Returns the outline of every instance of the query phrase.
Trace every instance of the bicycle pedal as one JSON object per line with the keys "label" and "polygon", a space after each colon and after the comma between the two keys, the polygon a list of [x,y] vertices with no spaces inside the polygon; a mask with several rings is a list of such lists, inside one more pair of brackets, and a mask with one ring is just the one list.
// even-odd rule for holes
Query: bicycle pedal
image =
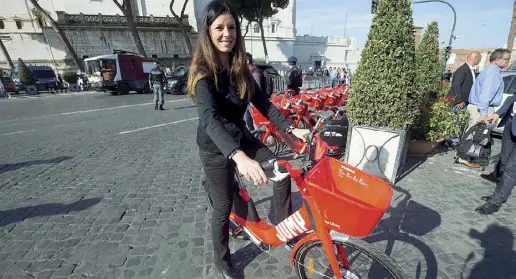
{"label": "bicycle pedal", "polygon": [[243,227],[242,226],[238,226],[238,227],[231,231],[231,234],[233,238],[237,238],[241,235],[243,231]]}

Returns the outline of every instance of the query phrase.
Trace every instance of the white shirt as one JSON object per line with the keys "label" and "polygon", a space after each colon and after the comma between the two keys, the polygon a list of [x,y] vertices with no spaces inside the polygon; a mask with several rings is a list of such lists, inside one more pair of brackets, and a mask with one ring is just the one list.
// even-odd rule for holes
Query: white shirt
{"label": "white shirt", "polygon": [[475,81],[476,77],[475,73],[474,68],[473,66],[469,65],[470,64],[466,62],[466,63],[468,66],[471,72],[473,79],[473,84]]}

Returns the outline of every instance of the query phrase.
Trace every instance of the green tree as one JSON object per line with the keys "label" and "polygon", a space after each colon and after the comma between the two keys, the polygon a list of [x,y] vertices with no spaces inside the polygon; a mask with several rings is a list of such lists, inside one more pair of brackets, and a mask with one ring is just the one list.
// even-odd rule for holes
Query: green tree
{"label": "green tree", "polygon": [[122,4],[117,0],[113,0],[116,6],[120,9],[127,21],[128,26],[131,33],[137,49],[139,54],[145,57],[147,57],[147,55],[137,29],[137,25],[134,19],[135,19],[135,15],[133,13],[132,1],[130,0],[122,0]]}
{"label": "green tree", "polygon": [[182,19],[185,14],[186,7],[189,1],[190,0],[184,0],[182,8],[179,14],[176,13],[173,9],[173,7],[175,0],[171,0],[170,5],[169,3],[169,8],[171,12],[174,17],[178,22],[185,41],[190,56],[191,56],[193,52],[193,48],[192,46],[189,32],[187,32],[186,27],[185,27]]}
{"label": "green tree", "polygon": [[427,108],[434,101],[441,88],[442,72],[442,65],[439,50],[439,30],[437,22],[433,22],[428,25],[426,32],[423,35],[420,43],[416,51],[416,72],[415,85],[419,97],[418,102]]}
{"label": "green tree", "polygon": [[83,62],[79,57],[67,37],[64,31],[50,15],[50,13],[41,7],[37,0],[29,0],[33,6],[35,15],[39,16],[49,22],[52,27],[64,44],[68,52],[76,65],[81,72],[85,72],[85,68]]}
{"label": "green tree", "polygon": [[418,112],[414,99],[416,95],[414,86],[415,72],[415,43],[413,31],[414,28],[410,0],[382,0],[373,19],[368,37],[351,89],[349,99],[349,116],[353,125],[364,125],[380,127],[387,127],[392,129],[405,128],[413,124]]}
{"label": "green tree", "polygon": [[18,64],[19,72],[18,74],[20,82],[25,85],[33,85],[35,81],[32,73],[27,66],[20,57],[19,59],[18,57]]}

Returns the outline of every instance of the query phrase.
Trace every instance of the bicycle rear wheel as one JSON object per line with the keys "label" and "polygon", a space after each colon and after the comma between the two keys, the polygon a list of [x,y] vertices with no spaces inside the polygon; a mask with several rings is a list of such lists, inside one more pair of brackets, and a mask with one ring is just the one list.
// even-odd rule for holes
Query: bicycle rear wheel
{"label": "bicycle rear wheel", "polygon": [[[369,278],[374,279],[378,278],[397,279],[403,279],[407,277],[398,265],[392,259],[372,245],[362,240],[351,238],[345,241],[333,239],[335,255],[339,261],[337,254],[337,245],[341,245],[344,249],[350,267],[346,270],[342,265],[341,270],[344,279],[362,279]],[[335,277],[321,243],[319,240],[306,242],[296,253],[294,267],[299,278],[304,279],[312,279],[335,278]]]}

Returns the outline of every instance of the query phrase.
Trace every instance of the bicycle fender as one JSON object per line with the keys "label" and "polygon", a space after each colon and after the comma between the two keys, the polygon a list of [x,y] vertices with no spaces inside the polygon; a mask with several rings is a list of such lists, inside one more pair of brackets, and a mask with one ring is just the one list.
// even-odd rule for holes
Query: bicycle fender
{"label": "bicycle fender", "polygon": [[318,238],[314,232],[312,232],[312,233],[304,237],[298,242],[296,244],[292,250],[292,252],[290,258],[290,263],[291,267],[293,267],[294,261],[297,253],[300,247],[301,247],[305,244],[311,241],[318,240]]}

